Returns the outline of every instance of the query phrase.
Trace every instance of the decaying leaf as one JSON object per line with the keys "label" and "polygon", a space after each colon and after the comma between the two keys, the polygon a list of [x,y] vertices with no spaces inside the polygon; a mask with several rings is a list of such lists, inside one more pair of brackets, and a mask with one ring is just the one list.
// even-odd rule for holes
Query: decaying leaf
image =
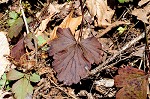
{"label": "decaying leaf", "polygon": [[116,87],[124,87],[122,88],[118,91],[116,95],[116,99],[134,99],[132,98],[137,99],[146,99],[147,95],[147,91],[148,77],[143,70],[141,70],[128,66],[124,67],[126,68],[120,68],[118,72],[120,74],[114,77],[116,78],[114,78]]}
{"label": "decaying leaf", "polygon": [[97,22],[96,22],[98,26],[103,27],[108,27],[106,26],[111,25],[111,18],[112,18],[114,14],[114,10],[113,10],[107,6],[107,4],[106,0],[86,0],[86,4],[88,8],[89,12],[92,16],[92,17],[96,16],[97,18]]}
{"label": "decaying leaf", "polygon": [[23,78],[19,80],[14,84],[13,84],[12,88],[12,92],[16,94],[15,95],[16,99],[26,99],[26,97],[29,97],[27,96],[32,95],[33,91],[33,88],[31,84],[30,85],[30,81],[29,81],[25,78]]}
{"label": "decaying leaf", "polygon": [[12,54],[10,54],[15,60],[15,61],[19,62],[21,56],[26,53],[25,48],[24,38],[21,38],[23,39],[19,40],[17,44],[12,48],[10,53]]}
{"label": "decaying leaf", "polygon": [[58,27],[63,28],[70,28],[71,31],[74,35],[75,33],[75,29],[81,24],[82,16],[76,17],[77,18],[72,18],[73,12],[72,10],[70,13],[63,21],[59,26],[54,28],[54,29],[50,35],[51,35],[50,39],[52,40],[57,37],[56,35],[56,31]]}
{"label": "decaying leaf", "polygon": [[19,62],[22,55],[24,55],[26,52],[26,47],[28,47],[28,49],[33,50],[35,49],[35,47],[33,43],[32,42],[32,41],[36,41],[36,39],[34,38],[32,33],[27,34],[26,36],[19,40],[17,44],[12,48],[10,54],[11,52],[10,56],[11,54],[11,58],[12,56],[16,62]]}
{"label": "decaying leaf", "polygon": [[137,16],[137,18],[145,23],[150,24],[150,21],[149,23],[148,19],[150,16],[149,14],[150,12],[149,8],[150,10],[150,3],[149,3],[143,8],[136,9],[136,7],[132,12],[133,15]]}
{"label": "decaying leaf", "polygon": [[24,38],[24,42],[26,46],[27,47],[31,50],[34,50],[35,48],[35,47],[32,41],[36,41],[36,37],[35,39],[32,33],[27,34]]}
{"label": "decaying leaf", "polygon": [[54,59],[53,66],[54,70],[59,74],[57,76],[59,81],[63,81],[64,83],[65,84],[70,85],[74,83],[76,84],[77,83],[81,80],[79,79],[85,78],[88,74],[89,69],[90,71],[91,65],[91,64],[95,63],[97,64],[102,61],[102,56],[101,45],[95,37],[91,37],[86,39],[82,39],[81,42],[77,42],[72,34],[70,29],[68,28],[63,28],[65,29],[59,28],[57,30],[57,34],[58,38],[54,39],[50,44],[51,45],[49,53],[50,56],[54,55]]}
{"label": "decaying leaf", "polygon": [[[54,14],[59,12],[57,8],[56,10],[56,7],[53,7],[55,6],[50,3],[49,6],[45,7],[44,6],[44,10],[48,10],[48,14],[45,15],[44,18],[45,16],[44,21],[43,19],[40,25],[36,30],[35,32],[37,37],[38,36],[41,35],[46,28],[48,23],[51,19],[51,18],[53,15]],[[43,8],[40,13],[41,15],[43,13],[42,10],[43,12]],[[38,15],[37,17],[39,17]],[[46,13],[44,13],[44,14],[45,14]],[[42,15],[42,17],[43,17],[43,16]]]}
{"label": "decaying leaf", "polygon": [[5,71],[5,68],[11,63],[6,59],[7,58],[3,56],[5,55],[9,55],[10,53],[9,44],[6,37],[4,32],[0,32],[0,48],[1,46],[0,51],[0,60],[1,58],[0,63],[0,79],[1,77]]}

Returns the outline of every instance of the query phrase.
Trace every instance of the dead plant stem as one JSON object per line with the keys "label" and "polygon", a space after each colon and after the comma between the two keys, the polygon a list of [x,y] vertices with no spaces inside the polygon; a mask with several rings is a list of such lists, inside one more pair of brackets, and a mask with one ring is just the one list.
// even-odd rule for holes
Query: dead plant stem
{"label": "dead plant stem", "polygon": [[22,5],[22,1],[20,0],[20,6],[21,12],[23,16],[23,20],[24,20],[27,33],[28,35],[30,33],[29,29],[26,18]]}
{"label": "dead plant stem", "polygon": [[97,73],[101,71],[102,69],[103,71],[103,67],[104,68],[118,56],[121,54],[119,53],[122,53],[129,48],[134,44],[140,40],[145,37],[145,32],[143,32],[143,33],[129,42],[124,46],[121,48],[121,50],[116,53],[111,57],[109,58],[104,62],[97,67],[95,69],[91,70],[90,75],[93,76]]}

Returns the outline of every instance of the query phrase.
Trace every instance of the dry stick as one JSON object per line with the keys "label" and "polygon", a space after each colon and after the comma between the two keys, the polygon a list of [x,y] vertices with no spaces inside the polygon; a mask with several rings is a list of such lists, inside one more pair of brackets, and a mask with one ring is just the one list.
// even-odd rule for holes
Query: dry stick
{"label": "dry stick", "polygon": [[23,19],[25,23],[26,31],[27,29],[27,34],[31,33],[30,32],[29,29],[26,18],[22,5],[22,1],[20,0],[20,4],[21,12],[23,16]]}
{"label": "dry stick", "polygon": [[56,87],[57,88],[62,91],[66,94],[74,99],[78,99],[77,98],[69,93],[68,93],[64,90],[62,89],[64,88],[59,87],[55,82],[50,79],[51,83],[53,83]]}
{"label": "dry stick", "polygon": [[120,53],[122,53],[127,49],[133,45],[135,43],[145,37],[145,32],[143,32],[143,33],[129,42],[124,46],[122,47],[120,51],[119,51],[111,57],[107,59],[104,63],[100,64],[99,66],[92,70],[91,70],[90,74],[91,76],[95,74],[104,69],[105,69],[106,65],[108,65],[108,63],[109,63],[115,59],[119,54],[120,56]]}
{"label": "dry stick", "polygon": [[111,30],[111,29],[120,25],[127,24],[131,24],[123,21],[117,21],[113,23],[109,26],[101,33],[100,33],[95,37],[100,38],[101,37]]}

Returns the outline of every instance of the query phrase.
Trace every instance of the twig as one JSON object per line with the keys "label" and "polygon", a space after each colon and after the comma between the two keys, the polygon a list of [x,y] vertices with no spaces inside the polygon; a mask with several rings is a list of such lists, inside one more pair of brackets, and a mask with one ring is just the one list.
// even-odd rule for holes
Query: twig
{"label": "twig", "polygon": [[68,93],[60,87],[54,82],[50,79],[51,83],[53,83],[56,87],[57,88],[62,91],[66,94],[74,99],[78,99],[76,97]]}
{"label": "twig", "polygon": [[122,53],[127,49],[133,45],[135,43],[145,37],[145,32],[142,33],[142,34],[135,38],[131,41],[126,44],[126,45],[121,48],[121,50],[116,53],[111,57],[109,58],[103,63],[97,67],[95,69],[91,70],[90,74],[91,76],[97,73],[103,69],[101,68],[105,68],[105,66],[109,64],[111,62],[119,55],[121,54],[119,53]]}
{"label": "twig", "polygon": [[110,31],[111,29],[120,25],[127,24],[131,24],[123,21],[117,21],[113,23],[109,26],[101,33],[100,33],[97,35],[95,36],[98,38],[102,37],[104,35]]}
{"label": "twig", "polygon": [[21,0],[20,0],[20,4],[21,12],[23,16],[23,20],[24,20],[27,33],[28,35],[30,33],[29,29],[26,18],[22,5],[21,1],[22,2]]}

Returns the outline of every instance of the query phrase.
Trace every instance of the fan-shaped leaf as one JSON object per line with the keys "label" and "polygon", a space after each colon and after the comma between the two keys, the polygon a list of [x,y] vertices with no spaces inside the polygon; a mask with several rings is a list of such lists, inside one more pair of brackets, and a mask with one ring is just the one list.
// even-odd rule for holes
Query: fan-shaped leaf
{"label": "fan-shaped leaf", "polygon": [[101,45],[95,37],[91,37],[86,39],[81,40],[81,42],[77,42],[72,34],[70,29],[68,28],[63,28],[65,29],[58,28],[57,30],[57,34],[58,38],[55,39],[50,43],[51,45],[49,53],[50,56],[54,55],[54,60],[53,64],[54,70],[58,73],[57,78],[58,76],[59,81],[64,81],[64,84],[70,85],[74,83],[78,83],[80,80],[80,79],[84,78],[89,74],[87,74],[91,67],[91,64],[95,62],[96,63],[97,63],[101,62],[102,58],[102,54],[103,54],[101,50]]}

